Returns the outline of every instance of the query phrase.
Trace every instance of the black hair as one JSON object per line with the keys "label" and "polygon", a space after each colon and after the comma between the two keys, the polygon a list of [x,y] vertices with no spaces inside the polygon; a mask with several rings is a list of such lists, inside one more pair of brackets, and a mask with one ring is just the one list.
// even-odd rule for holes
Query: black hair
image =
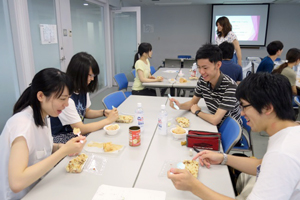
{"label": "black hair", "polygon": [[278,50],[282,50],[284,46],[282,42],[280,41],[274,41],[270,43],[267,45],[267,51],[270,56],[271,54],[271,56],[276,54]]}
{"label": "black hair", "polygon": [[[80,93],[95,92],[98,88],[98,76],[100,72],[100,70],[97,62],[92,55],[89,54],[85,52],[79,52],[73,56],[68,66],[66,73],[72,77],[74,84],[74,91]],[[89,85],[87,85],[89,73],[90,68],[91,68],[93,73],[95,76],[93,81],[91,81]]]}
{"label": "black hair", "polygon": [[212,63],[215,63],[219,61],[222,61],[222,52],[220,48],[216,45],[208,44],[204,44],[203,46],[199,48],[196,54],[196,58],[195,56],[196,61],[200,59],[210,59],[208,60]]}
{"label": "black hair", "polygon": [[232,26],[228,18],[224,16],[223,16],[219,18],[218,18],[216,22],[216,27],[219,22],[220,26],[222,26],[222,30],[221,32],[217,30],[217,33],[218,37],[221,37],[223,32],[223,36],[226,37],[229,32],[232,31]]}
{"label": "black hair", "polygon": [[148,52],[152,51],[152,45],[150,43],[146,43],[144,42],[140,44],[138,48],[138,52],[135,54],[134,59],[133,67],[131,68],[135,69],[135,64],[138,59],[139,61],[139,59],[143,54],[144,53],[150,53]]}
{"label": "black hair", "polygon": [[45,68],[37,73],[34,77],[30,86],[24,91],[15,104],[13,110],[13,114],[20,112],[28,106],[31,106],[33,110],[33,116],[36,126],[44,126],[45,122],[42,118],[42,113],[40,101],[37,98],[37,94],[40,90],[49,99],[53,94],[55,98],[59,98],[62,94],[66,86],[69,90],[69,94],[73,94],[73,84],[71,78],[61,71],[55,68]]}
{"label": "black hair", "polygon": [[220,50],[221,49],[223,57],[223,59],[232,59],[234,54],[234,45],[231,43],[227,43],[229,42],[225,41],[219,45]]}
{"label": "black hair", "polygon": [[267,107],[268,105],[272,105],[276,114],[279,119],[284,120],[295,120],[295,118],[292,103],[292,99],[293,97],[292,92],[291,85],[288,79],[284,76],[279,74],[261,73],[251,74],[242,81],[237,88],[236,93],[236,98],[239,100],[243,99],[249,102],[261,115],[262,109]]}
{"label": "black hair", "polygon": [[288,66],[288,63],[293,63],[300,59],[300,50],[296,48],[293,48],[289,49],[286,55],[286,60],[289,61],[282,64],[271,72],[274,74],[277,74],[275,73],[281,74],[282,70]]}

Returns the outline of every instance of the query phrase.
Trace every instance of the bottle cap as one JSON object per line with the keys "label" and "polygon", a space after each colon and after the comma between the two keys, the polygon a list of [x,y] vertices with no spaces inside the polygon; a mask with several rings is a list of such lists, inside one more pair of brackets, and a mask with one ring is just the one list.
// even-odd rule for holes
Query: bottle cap
{"label": "bottle cap", "polygon": [[142,103],[137,103],[138,108],[139,107],[142,107]]}
{"label": "bottle cap", "polygon": [[161,105],[161,109],[165,109],[165,105]]}

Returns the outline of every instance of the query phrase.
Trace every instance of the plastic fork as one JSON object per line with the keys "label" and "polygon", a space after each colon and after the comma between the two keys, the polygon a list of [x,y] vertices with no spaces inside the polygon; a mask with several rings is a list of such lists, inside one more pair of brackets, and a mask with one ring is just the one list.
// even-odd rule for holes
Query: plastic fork
{"label": "plastic fork", "polygon": [[[179,108],[175,102],[173,102],[174,108],[177,110],[179,110]],[[170,94],[168,94],[169,99],[172,98]]]}
{"label": "plastic fork", "polygon": [[[73,132],[74,134],[78,136],[79,137],[81,133],[82,132],[79,132],[76,134]],[[83,140],[80,140],[80,143],[83,143]]]}

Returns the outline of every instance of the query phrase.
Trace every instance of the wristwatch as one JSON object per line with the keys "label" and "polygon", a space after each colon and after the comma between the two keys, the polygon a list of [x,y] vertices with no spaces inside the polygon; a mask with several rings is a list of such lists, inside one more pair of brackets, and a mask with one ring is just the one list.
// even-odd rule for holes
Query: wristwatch
{"label": "wristwatch", "polygon": [[219,164],[224,165],[227,163],[227,158],[228,160],[227,155],[228,154],[223,153],[223,157],[224,155],[223,160],[223,161]]}
{"label": "wristwatch", "polygon": [[200,111],[201,113],[201,110],[197,110],[196,112],[195,110],[195,114],[197,117]]}

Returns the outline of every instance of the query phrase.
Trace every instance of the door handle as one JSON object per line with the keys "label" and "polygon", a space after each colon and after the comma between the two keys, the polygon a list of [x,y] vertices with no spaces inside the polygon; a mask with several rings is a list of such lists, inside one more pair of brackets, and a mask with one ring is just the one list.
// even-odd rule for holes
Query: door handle
{"label": "door handle", "polygon": [[63,61],[66,59],[64,55],[60,60]]}

